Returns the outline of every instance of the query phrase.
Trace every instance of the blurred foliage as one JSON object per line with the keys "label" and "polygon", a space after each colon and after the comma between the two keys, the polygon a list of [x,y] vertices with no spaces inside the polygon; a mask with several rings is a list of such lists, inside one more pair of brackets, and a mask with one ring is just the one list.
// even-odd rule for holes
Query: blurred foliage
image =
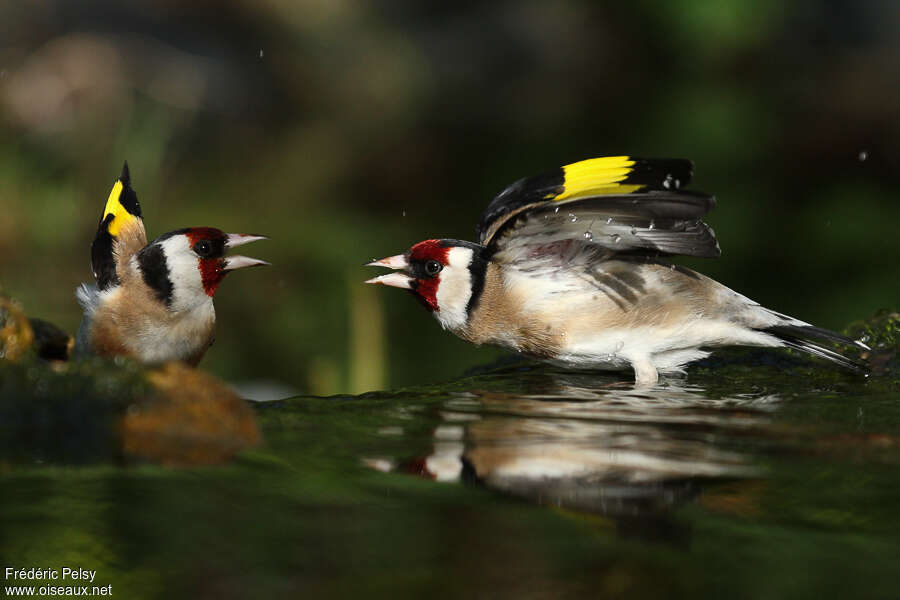
{"label": "blurred foliage", "polygon": [[720,207],[709,218],[721,239],[723,259],[689,264],[775,309],[832,329],[897,302],[898,290],[900,87],[896,85],[900,5],[872,0],[790,3],[767,1],[593,3],[588,1],[460,3],[438,7],[410,1],[361,3],[323,0],[203,3],[42,0],[0,4],[0,282],[35,315],[75,332],[81,315],[72,291],[90,276],[88,250],[103,203],[124,159],[128,159],[150,235],[197,224],[272,236],[251,252],[276,266],[231,277],[218,294],[219,333],[203,367],[232,380],[276,380],[313,393],[358,391],[448,378],[497,352],[474,348],[442,331],[414,301],[395,290],[359,291],[368,259],[398,252],[426,237],[472,237],[477,216],[495,192],[517,178],[587,157],[622,153],[693,158],[697,166],[694,187],[717,193]]}

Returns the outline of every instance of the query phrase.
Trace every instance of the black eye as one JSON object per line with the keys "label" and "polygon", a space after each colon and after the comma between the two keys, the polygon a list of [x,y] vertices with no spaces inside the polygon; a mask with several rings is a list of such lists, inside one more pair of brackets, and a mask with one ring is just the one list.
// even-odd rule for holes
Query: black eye
{"label": "black eye", "polygon": [[425,264],[425,271],[427,275],[433,277],[439,273],[442,270],[443,266],[441,263],[435,260],[428,260]]}
{"label": "black eye", "polygon": [[202,240],[194,244],[193,249],[196,254],[203,258],[209,257],[212,252],[212,246],[210,242],[206,240]]}

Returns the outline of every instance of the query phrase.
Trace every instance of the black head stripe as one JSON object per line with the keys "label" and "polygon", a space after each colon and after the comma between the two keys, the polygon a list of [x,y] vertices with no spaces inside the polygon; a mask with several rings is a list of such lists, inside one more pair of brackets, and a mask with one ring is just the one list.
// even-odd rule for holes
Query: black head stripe
{"label": "black head stripe", "polygon": [[162,234],[150,243],[153,245],[156,245],[172,237],[183,234],[187,233],[189,230],[189,228],[184,228],[175,230]]}
{"label": "black head stripe", "polygon": [[104,222],[100,223],[97,234],[91,246],[91,258],[92,270],[100,291],[119,284],[119,280],[116,271],[116,265],[113,250],[114,239],[108,231],[108,224],[115,216],[109,213]]}
{"label": "black head stripe", "polygon": [[472,249],[475,254],[477,254],[484,250],[484,246],[464,240],[446,238],[439,240],[441,247],[463,247]]}
{"label": "black head stripe", "polygon": [[486,247],[479,244],[463,240],[451,239],[441,239],[440,244],[444,247],[463,247],[472,250],[472,258],[469,267],[471,278],[472,293],[466,308],[467,314],[471,314],[471,312],[477,306],[484,288],[485,283],[485,279],[488,263],[488,251]]}
{"label": "black head stripe", "polygon": [[169,276],[169,271],[162,245],[154,243],[145,247],[138,253],[137,258],[144,282],[154,291],[158,299],[169,306],[172,300],[173,286]]}
{"label": "black head stripe", "polygon": [[472,293],[466,307],[466,312],[469,316],[473,310],[477,307],[485,285],[485,279],[488,265],[488,261],[485,257],[485,248],[478,246],[479,250],[474,251],[472,261],[469,267],[471,276],[471,281]]}

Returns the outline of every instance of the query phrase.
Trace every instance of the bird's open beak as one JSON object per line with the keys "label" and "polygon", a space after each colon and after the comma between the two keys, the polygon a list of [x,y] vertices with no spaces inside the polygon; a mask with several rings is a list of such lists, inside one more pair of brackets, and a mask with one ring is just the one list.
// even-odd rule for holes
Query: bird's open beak
{"label": "bird's open beak", "polygon": [[[395,272],[379,276],[365,281],[365,283],[372,284],[378,284],[407,289],[411,289],[413,278],[405,273]],[[405,255],[397,255],[370,262],[365,266],[374,266],[385,267],[397,270],[406,269],[409,265]]]}
{"label": "bird's open beak", "polygon": [[405,255],[396,255],[367,263],[366,266],[375,266],[386,267],[397,270],[398,269],[406,269],[408,266],[408,262]]}
{"label": "bird's open beak", "polygon": [[[239,255],[225,257],[223,271],[231,271],[243,268],[268,265],[271,264],[266,261]],[[264,236],[245,234],[227,234],[225,245],[228,249],[256,241],[268,239]]]}
{"label": "bird's open beak", "polygon": [[266,236],[255,235],[251,234],[239,234],[233,233],[231,234],[226,234],[226,247],[230,249],[238,246],[257,241],[268,239]]}

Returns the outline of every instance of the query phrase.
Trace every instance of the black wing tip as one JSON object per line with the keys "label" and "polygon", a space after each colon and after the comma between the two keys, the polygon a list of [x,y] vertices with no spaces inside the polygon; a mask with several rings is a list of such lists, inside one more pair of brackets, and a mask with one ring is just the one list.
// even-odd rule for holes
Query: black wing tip
{"label": "black wing tip", "polygon": [[122,170],[119,179],[126,187],[130,186],[130,173],[127,161],[126,159],[123,164]]}
{"label": "black wing tip", "polygon": [[645,158],[631,157],[635,164],[631,167],[632,171],[623,182],[627,184],[639,184],[645,186],[644,190],[661,190],[672,191],[681,189],[689,184],[693,176],[694,162],[688,159],[680,158]]}
{"label": "black wing tip", "polygon": [[860,342],[835,331],[811,325],[792,325],[786,324],[773,327],[773,329],[782,330],[789,334],[792,333],[802,335],[806,338],[810,338],[851,346],[855,346],[864,349],[870,349]]}
{"label": "black wing tip", "polygon": [[[851,371],[861,374],[868,374],[871,369],[869,363],[864,359],[846,355],[844,351],[848,348],[865,351],[869,348],[864,344],[841,334],[822,328],[813,326],[789,325],[779,325],[762,330],[783,342],[785,346],[805,352],[809,354],[823,358]],[[827,347],[821,344],[838,344],[845,347],[842,352]]]}
{"label": "black wing tip", "polygon": [[130,170],[126,159],[123,166],[119,179],[123,185],[122,193],[119,201],[125,208],[128,212],[136,217],[141,218],[142,216],[141,208],[136,193],[131,186]]}
{"label": "black wing tip", "polygon": [[113,253],[113,244],[114,240],[105,227],[103,223],[98,231],[97,235],[91,246],[91,264],[93,273],[98,287],[101,291],[119,284],[116,269],[115,259]]}

